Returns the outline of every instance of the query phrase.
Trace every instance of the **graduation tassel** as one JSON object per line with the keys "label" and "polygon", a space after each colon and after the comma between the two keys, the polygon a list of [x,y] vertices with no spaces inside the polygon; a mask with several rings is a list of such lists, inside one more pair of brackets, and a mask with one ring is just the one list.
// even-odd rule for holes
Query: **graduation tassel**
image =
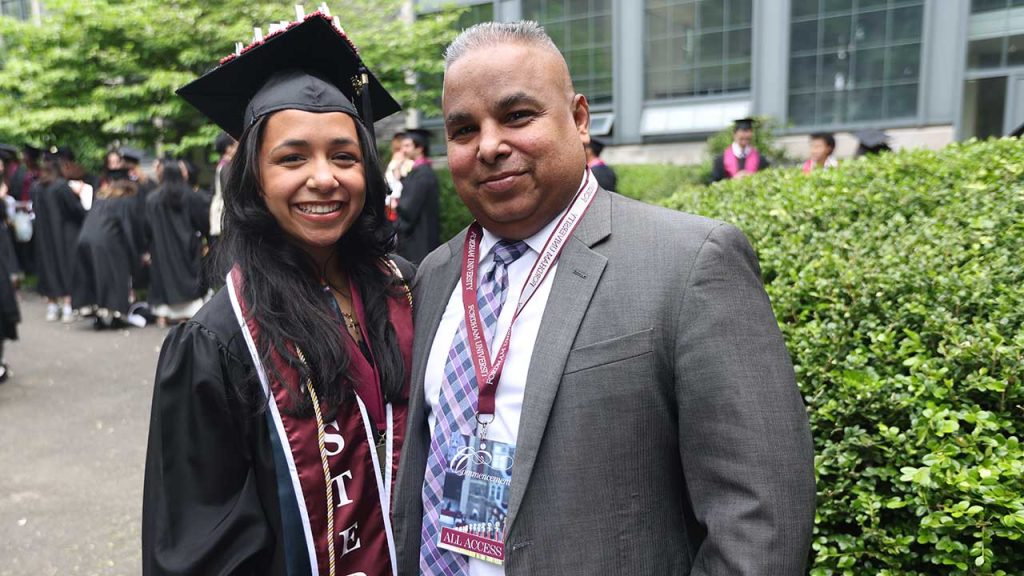
{"label": "graduation tassel", "polygon": [[369,73],[365,66],[361,64],[359,70],[359,75],[358,80],[362,106],[362,116],[366,127],[369,133],[374,146],[376,146],[376,141],[374,123],[374,116],[370,91],[369,78]]}

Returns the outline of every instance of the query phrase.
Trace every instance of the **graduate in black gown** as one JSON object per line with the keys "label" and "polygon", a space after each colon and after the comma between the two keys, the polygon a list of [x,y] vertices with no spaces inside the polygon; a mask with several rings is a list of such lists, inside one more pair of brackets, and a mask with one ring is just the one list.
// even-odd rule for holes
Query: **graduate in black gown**
{"label": "graduate in black gown", "polygon": [[157,370],[146,462],[142,528],[143,575],[388,575],[396,572],[390,527],[390,501],[405,425],[412,338],[411,301],[402,278],[411,278],[411,265],[390,255],[395,235],[383,212],[387,189],[376,153],[371,122],[396,112],[399,106],[367,70],[338,25],[319,11],[240,53],[178,92],[240,142],[224,192],[224,230],[217,251],[227,273],[226,284],[191,320],[172,329],[165,340]]}
{"label": "graduate in black gown", "polygon": [[128,179],[125,170],[109,170],[91,209],[85,218],[78,241],[73,306],[87,316],[89,309],[95,316],[96,329],[124,326],[130,302],[131,274],[134,264],[140,257],[135,240],[135,230],[139,225],[135,208],[136,185]]}
{"label": "graduate in black gown", "polygon": [[190,318],[202,304],[203,286],[201,278],[202,240],[208,233],[208,205],[200,194],[193,191],[185,179],[184,172],[178,161],[164,160],[162,164],[160,185],[146,198],[145,225],[146,244],[150,258],[150,284],[148,301],[160,324]]}
{"label": "graduate in black gown", "polygon": [[397,205],[399,238],[399,253],[405,258],[417,264],[440,244],[440,190],[438,180],[429,158],[429,132],[421,129],[409,129],[403,134],[402,151],[405,158],[412,161],[412,168],[402,180],[402,192]]}
{"label": "graduate in black gown", "polygon": [[595,137],[591,137],[590,142],[585,147],[588,167],[594,175],[599,185],[605,190],[615,192],[617,189],[617,176],[613,169],[608,165],[604,161],[600,156],[605,146],[604,142]]}
{"label": "graduate in black gown", "polygon": [[38,276],[38,290],[48,301],[46,321],[54,321],[60,318],[66,323],[74,320],[71,304],[71,295],[73,288],[73,274],[78,237],[86,212],[79,198],[62,176],[57,157],[49,156],[43,159],[39,180],[33,186],[32,200],[35,216],[33,233],[36,249],[36,264]]}
{"label": "graduate in black gown", "polygon": [[[21,273],[14,247],[14,239],[9,227],[8,216],[10,211],[4,210],[0,212],[0,383],[5,381],[12,375],[4,358],[4,341],[9,340],[18,340],[17,325],[20,321],[20,312],[15,291]],[[5,166],[3,155],[0,156],[0,208],[11,205],[13,201],[8,181],[2,177],[5,172]]]}
{"label": "graduate in black gown", "polygon": [[770,167],[770,163],[753,144],[756,120],[752,118],[744,118],[735,120],[733,130],[733,142],[723,152],[713,160],[711,178],[712,183],[727,179],[743,178]]}

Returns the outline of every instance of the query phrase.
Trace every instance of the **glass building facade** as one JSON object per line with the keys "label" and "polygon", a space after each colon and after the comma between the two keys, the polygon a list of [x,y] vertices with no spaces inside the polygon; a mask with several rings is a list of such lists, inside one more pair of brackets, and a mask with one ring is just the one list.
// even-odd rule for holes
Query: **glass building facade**
{"label": "glass building facade", "polygon": [[851,131],[869,127],[886,129],[944,127],[959,138],[999,134],[1024,121],[1024,0],[455,0],[461,5],[490,7],[488,16],[501,21],[532,19],[542,23],[565,56],[578,91],[588,96],[594,115],[593,130],[617,144],[699,141],[737,117],[756,115],[774,117],[788,133],[803,134],[814,131]]}

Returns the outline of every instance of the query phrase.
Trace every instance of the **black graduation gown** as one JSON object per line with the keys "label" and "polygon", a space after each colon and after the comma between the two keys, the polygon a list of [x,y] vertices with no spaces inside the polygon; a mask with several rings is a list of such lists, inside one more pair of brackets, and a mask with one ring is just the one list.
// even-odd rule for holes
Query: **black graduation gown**
{"label": "black graduation gown", "polygon": [[[280,576],[287,574],[274,454],[266,417],[257,415],[262,396],[253,393],[261,388],[226,290],[221,290],[191,320],[172,329],[165,340],[158,363],[145,468],[142,523],[143,575],[259,575]],[[218,475],[200,474],[197,470],[222,470]],[[175,528],[188,526],[191,532]]]}
{"label": "black graduation gown", "polygon": [[402,181],[403,187],[397,210],[398,214],[399,242],[398,253],[409,261],[417,264],[439,244],[439,211],[440,195],[437,177],[432,167],[428,164],[422,164],[413,168]]}
{"label": "black graduation gown", "polygon": [[[282,518],[278,481],[290,483],[285,461],[275,462],[275,447],[261,385],[226,288],[220,290],[192,319],[173,328],[164,341],[157,367],[145,467],[142,524],[142,563],[144,576],[184,575],[193,576],[289,576],[285,539],[297,526]],[[414,278],[415,268],[396,258],[404,278]]]}
{"label": "black graduation gown", "polygon": [[151,255],[149,301],[151,305],[174,305],[189,302],[202,296],[201,261],[202,237],[207,234],[209,225],[208,208],[200,194],[189,190],[184,193],[180,210],[174,210],[167,199],[166,191],[159,188],[149,194],[146,200],[146,244]]}
{"label": "black graduation gown", "polygon": [[79,198],[62,178],[47,185],[37,182],[33,188],[33,204],[35,215],[33,235],[36,247],[36,265],[38,276],[38,289],[41,294],[49,298],[56,298],[71,295],[73,287],[73,276],[76,246],[82,223],[86,213]]}
{"label": "black graduation gown", "polygon": [[15,291],[11,279],[12,274],[20,272],[16,255],[14,251],[14,245],[12,236],[8,230],[6,222],[0,221],[0,340],[18,340],[17,326],[21,319],[20,312]]}
{"label": "black graduation gown", "polygon": [[[136,239],[136,244],[143,253],[146,249],[147,241],[145,224],[146,218],[146,200],[149,194],[156,188],[156,184],[150,180],[142,182],[137,182],[137,192],[134,197],[136,221],[139,225],[135,227]],[[144,289],[149,287],[149,267],[142,264],[140,259],[133,267],[132,278],[132,284],[135,289]]]}
{"label": "black graduation gown", "polygon": [[591,172],[593,173],[600,187],[608,191],[615,192],[617,185],[617,178],[615,172],[611,167],[604,164],[598,164],[590,167]]}
{"label": "black graduation gown", "polygon": [[124,314],[128,311],[132,269],[139,257],[135,237],[138,224],[134,197],[97,198],[84,221],[78,241],[74,291],[72,295],[74,307],[95,306]]}
{"label": "black graduation gown", "polygon": [[[724,168],[724,153],[716,156],[713,162],[710,182],[717,182],[726,179],[730,179]],[[770,162],[762,155],[760,155],[757,171],[761,171],[770,167]],[[745,161],[745,157],[741,158],[738,158],[738,164],[742,167]]]}

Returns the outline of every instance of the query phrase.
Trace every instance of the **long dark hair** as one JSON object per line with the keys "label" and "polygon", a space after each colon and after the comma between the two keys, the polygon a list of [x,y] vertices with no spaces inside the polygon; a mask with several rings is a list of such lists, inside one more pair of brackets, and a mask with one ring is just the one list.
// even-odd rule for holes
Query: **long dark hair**
{"label": "long dark hair", "polygon": [[[251,316],[261,329],[257,349],[269,377],[283,381],[273,361],[274,352],[299,373],[302,384],[310,377],[319,398],[331,410],[353,396],[354,384],[347,375],[350,362],[339,322],[321,283],[321,273],[311,258],[298,246],[293,243],[268,210],[260,186],[260,149],[266,125],[266,115],[247,129],[239,140],[239,149],[233,157],[224,194],[223,232],[215,254],[218,263],[213,270],[229,270],[234,264],[241,268],[245,280],[243,294]],[[373,141],[359,119],[354,118],[361,148],[366,189],[363,211],[334,247],[352,284],[358,287],[363,302],[369,347],[376,364],[385,398],[397,398],[406,375],[396,333],[388,317],[387,297],[401,294],[401,281],[392,275],[383,260],[395,247],[394,229],[383,215],[387,188]],[[290,390],[292,403],[286,411],[301,416],[312,416],[312,402],[300,385],[300,390]],[[301,348],[307,362],[300,361],[288,343]]]}
{"label": "long dark hair", "polygon": [[183,206],[186,195],[190,193],[191,189],[185,180],[184,175],[179,165],[176,161],[166,160],[162,162],[162,173],[160,181],[159,190],[163,191],[164,201],[176,212],[180,212]]}

